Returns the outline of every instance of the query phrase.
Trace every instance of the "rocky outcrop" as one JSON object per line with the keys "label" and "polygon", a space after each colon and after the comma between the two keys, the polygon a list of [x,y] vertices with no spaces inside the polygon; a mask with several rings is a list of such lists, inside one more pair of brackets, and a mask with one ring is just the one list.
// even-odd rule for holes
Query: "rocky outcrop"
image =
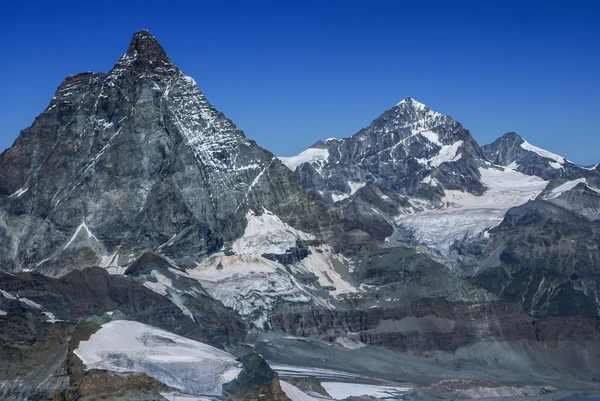
{"label": "rocky outcrop", "polygon": [[[5,319],[15,315],[31,314],[40,315],[40,320],[48,320],[41,312],[50,312],[55,319],[73,324],[92,316],[100,316],[107,312],[116,313],[126,316],[130,319],[153,325],[218,347],[239,341],[244,335],[246,325],[234,314],[228,310],[219,302],[207,296],[194,297],[188,304],[188,310],[193,315],[193,319],[169,299],[158,294],[129,278],[109,275],[104,269],[90,268],[82,271],[77,270],[59,279],[50,278],[36,273],[22,273],[14,275],[0,273],[0,287],[7,293],[34,302],[31,305],[17,299],[0,298],[0,308],[8,313]],[[10,330],[5,335],[10,336]]]}
{"label": "rocky outcrop", "polygon": [[243,364],[243,370],[236,379],[223,385],[223,393],[235,401],[287,401],[288,397],[281,388],[277,373],[273,371],[261,356],[255,353],[251,353],[238,359]]}
{"label": "rocky outcrop", "polygon": [[535,200],[509,210],[501,224],[490,232],[490,239],[467,242],[455,246],[456,256],[471,273],[471,282],[488,290],[506,301],[518,303],[534,317],[564,316],[582,316],[593,319],[600,319],[600,297],[597,284],[600,277],[600,254],[598,246],[600,231],[600,193],[593,184],[594,180],[579,179],[572,181],[553,183]]}
{"label": "rocky outcrop", "polygon": [[119,399],[140,401],[149,400],[147,401],[165,399],[159,394],[171,389],[143,373],[126,374],[104,371],[91,370],[87,372],[77,387],[71,388],[64,390],[55,390],[53,401],[68,401],[105,399],[109,398],[115,400]]}

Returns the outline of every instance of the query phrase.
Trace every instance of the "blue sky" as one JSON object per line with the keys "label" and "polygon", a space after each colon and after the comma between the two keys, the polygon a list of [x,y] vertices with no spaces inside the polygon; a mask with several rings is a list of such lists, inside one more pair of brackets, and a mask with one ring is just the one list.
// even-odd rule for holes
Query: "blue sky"
{"label": "blue sky", "polygon": [[148,28],[165,48],[172,61],[195,79],[213,105],[232,119],[247,136],[278,155],[295,155],[321,138],[350,136],[407,95],[459,120],[481,144],[489,143],[506,131],[516,131],[532,143],[585,165],[600,162],[600,130],[596,121],[600,113],[600,5],[591,1],[531,1],[401,1],[201,2],[79,2],[4,4],[0,16],[0,150],[10,146],[16,137],[47,106],[57,86],[69,74],[85,71],[108,71],[126,49],[133,32]]}

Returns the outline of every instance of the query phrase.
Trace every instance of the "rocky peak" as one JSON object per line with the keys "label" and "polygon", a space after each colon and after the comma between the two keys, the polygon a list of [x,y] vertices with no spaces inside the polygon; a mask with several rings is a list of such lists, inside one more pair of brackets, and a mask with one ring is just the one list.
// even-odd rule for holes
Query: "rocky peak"
{"label": "rocky peak", "polygon": [[151,70],[155,71],[161,69],[172,70],[176,69],[171,62],[164,49],[152,34],[146,30],[141,30],[133,35],[129,46],[126,52],[120,59],[112,70],[131,69],[140,72]]}
{"label": "rocky peak", "polygon": [[523,138],[518,134],[514,132],[507,132],[495,141],[499,141],[507,143],[513,143],[517,145],[519,145],[524,142],[525,142]]}
{"label": "rocky peak", "polygon": [[481,147],[481,150],[487,159],[495,164],[509,167],[528,175],[534,175],[542,178],[546,180],[557,178],[577,178],[585,175],[585,171],[567,160],[561,156],[540,148],[528,142],[519,135],[513,132],[508,132],[490,144]]}

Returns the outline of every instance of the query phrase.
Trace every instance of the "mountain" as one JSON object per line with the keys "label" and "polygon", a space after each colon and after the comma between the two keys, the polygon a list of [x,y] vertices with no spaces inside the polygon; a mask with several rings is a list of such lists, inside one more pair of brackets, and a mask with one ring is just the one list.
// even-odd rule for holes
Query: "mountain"
{"label": "mountain", "polygon": [[146,251],[159,251],[178,265],[189,266],[195,262],[185,259],[186,254],[210,255],[243,235],[250,213],[260,215],[265,208],[279,217],[283,222],[323,237],[335,223],[315,198],[305,193],[288,171],[274,156],[246,138],[224,115],[213,108],[191,78],[174,66],[158,43],[148,32],[142,31],[134,36],[127,51],[108,74],[86,73],[68,77],[59,87],[49,106],[0,158],[0,208],[4,211],[1,222],[4,251],[0,264],[4,271],[33,270],[56,276],[62,275],[75,268],[98,265],[121,270]]}
{"label": "mountain", "polygon": [[546,180],[558,178],[578,178],[582,176],[586,170],[572,163],[563,157],[537,147],[531,144],[526,141],[516,133],[511,132],[505,134],[492,143],[481,148],[482,151],[491,162],[498,165],[510,167],[525,174],[538,176]]}
{"label": "mountain", "polygon": [[305,187],[317,196],[350,227],[358,227],[382,243],[395,246],[406,243],[426,245],[446,254],[453,242],[480,235],[500,222],[508,209],[534,199],[548,184],[544,178],[492,163],[466,129],[450,117],[434,111],[412,98],[406,98],[376,119],[366,128],[349,137],[340,140],[334,139],[318,142],[297,156],[281,158]]}
{"label": "mountain", "polygon": [[198,396],[239,401],[309,401],[326,394],[338,401],[350,396],[409,399],[450,399],[488,395],[586,396],[596,391],[600,368],[597,263],[598,172],[586,169],[582,176],[545,178],[494,163],[459,122],[407,97],[350,138],[319,142],[298,156],[280,160],[245,137],[230,120],[211,106],[192,79],[176,67],[150,32],[142,30],[134,35],[126,52],[108,73],[85,73],[67,77],[48,106],[0,157],[0,308],[0,398],[8,400],[158,400]]}

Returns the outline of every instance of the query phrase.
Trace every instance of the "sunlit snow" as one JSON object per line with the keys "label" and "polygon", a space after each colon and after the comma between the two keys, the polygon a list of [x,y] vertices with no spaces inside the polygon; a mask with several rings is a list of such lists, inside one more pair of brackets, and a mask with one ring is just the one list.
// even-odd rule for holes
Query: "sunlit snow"
{"label": "sunlit snow", "polygon": [[400,216],[398,223],[414,232],[417,242],[437,249],[443,252],[447,252],[450,246],[457,240],[478,236],[486,230],[500,223],[509,208],[520,205],[538,196],[546,188],[547,182],[538,177],[523,174],[511,169],[490,167],[479,169],[482,183],[489,189],[481,196],[476,196],[470,193],[452,190],[446,190],[445,207],[439,210],[429,210],[409,215]]}
{"label": "sunlit snow", "polygon": [[221,395],[223,384],[236,378],[241,370],[240,365],[231,354],[202,343],[188,339],[154,327],[133,321],[112,321],[104,325],[86,341],[81,341],[74,352],[82,361],[88,369],[102,369],[118,372],[143,372],[167,385],[189,394]]}

